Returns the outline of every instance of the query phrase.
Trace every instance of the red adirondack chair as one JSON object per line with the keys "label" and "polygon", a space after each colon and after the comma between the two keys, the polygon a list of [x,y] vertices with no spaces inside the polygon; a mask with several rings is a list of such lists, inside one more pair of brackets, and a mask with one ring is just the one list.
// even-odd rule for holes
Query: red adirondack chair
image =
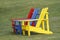
{"label": "red adirondack chair", "polygon": [[[27,19],[31,19],[32,16],[34,11],[34,8],[31,8],[27,16]],[[12,24],[13,32],[17,32],[15,30],[15,26],[14,28],[15,24],[13,20],[25,19],[26,18],[19,18],[17,19],[12,19]],[[25,22],[25,25],[27,25],[27,22]],[[34,23],[31,24],[34,25]]]}

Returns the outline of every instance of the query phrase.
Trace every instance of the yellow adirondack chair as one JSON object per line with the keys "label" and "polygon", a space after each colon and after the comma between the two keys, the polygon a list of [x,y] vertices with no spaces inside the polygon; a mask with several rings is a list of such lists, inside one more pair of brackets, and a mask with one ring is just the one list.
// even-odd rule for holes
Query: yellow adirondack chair
{"label": "yellow adirondack chair", "polygon": [[[30,36],[30,32],[32,31],[33,32],[46,34],[53,34],[52,30],[51,32],[49,27],[49,23],[48,19],[49,21],[48,16],[48,7],[45,8],[43,8],[40,14],[38,19],[31,19],[19,20],[18,21],[22,22],[22,27],[23,35],[25,35],[25,31],[28,31],[28,36]],[[30,23],[32,21],[37,21],[36,24],[36,26],[31,26]],[[26,21],[28,21],[28,25],[24,25],[25,20]],[[46,26],[43,24],[46,23]]]}

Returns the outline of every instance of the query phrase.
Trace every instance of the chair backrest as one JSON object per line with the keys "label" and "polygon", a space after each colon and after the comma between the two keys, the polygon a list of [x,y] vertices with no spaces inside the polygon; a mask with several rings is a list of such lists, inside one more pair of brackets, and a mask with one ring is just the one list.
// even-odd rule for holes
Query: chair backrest
{"label": "chair backrest", "polygon": [[44,17],[46,14],[48,10],[48,8],[43,8],[40,15],[39,16],[36,26],[36,27],[40,27],[41,23],[44,18]]}
{"label": "chair backrest", "polygon": [[[34,8],[31,8],[27,16],[27,19],[31,19],[32,16],[34,11]],[[26,25],[27,25],[27,22],[23,23]]]}
{"label": "chair backrest", "polygon": [[35,9],[31,18],[32,19],[36,19],[36,18],[39,14],[40,8],[35,8]]}
{"label": "chair backrest", "polygon": [[[39,15],[40,8],[35,8],[32,16],[31,19],[36,19],[37,15],[38,17]],[[36,22],[30,22],[30,25],[35,26]]]}
{"label": "chair backrest", "polygon": [[27,19],[30,19],[32,17],[34,10],[34,8],[31,8],[28,14]]}

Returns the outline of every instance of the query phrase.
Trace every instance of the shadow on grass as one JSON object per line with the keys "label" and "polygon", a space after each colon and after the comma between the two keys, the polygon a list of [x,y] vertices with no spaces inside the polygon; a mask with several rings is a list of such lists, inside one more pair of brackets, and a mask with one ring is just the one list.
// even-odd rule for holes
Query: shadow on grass
{"label": "shadow on grass", "polygon": [[[39,33],[34,32],[30,32],[30,33],[32,36],[35,35],[44,35]],[[23,33],[20,34],[20,33],[17,34],[13,32],[11,32],[7,35],[23,35]],[[28,36],[28,32],[26,30],[25,35],[26,36]]]}
{"label": "shadow on grass", "polygon": [[[35,35],[42,35],[44,34],[34,32],[30,32],[30,33],[32,36]],[[20,34],[20,33],[17,34],[13,32],[11,32],[11,35],[23,35],[23,33]],[[28,36],[28,32],[26,30],[25,35],[26,36]]]}

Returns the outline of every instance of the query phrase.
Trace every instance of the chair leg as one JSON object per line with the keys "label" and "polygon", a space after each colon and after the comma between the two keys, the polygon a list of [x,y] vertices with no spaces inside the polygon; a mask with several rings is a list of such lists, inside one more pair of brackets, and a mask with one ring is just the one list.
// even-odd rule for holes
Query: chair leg
{"label": "chair leg", "polygon": [[20,36],[22,34],[22,30],[20,30]]}
{"label": "chair leg", "polygon": [[23,29],[23,35],[25,35],[25,31]]}
{"label": "chair leg", "polygon": [[15,34],[15,29],[13,27],[13,31]]}
{"label": "chair leg", "polygon": [[16,34],[18,34],[18,30],[16,28]]}
{"label": "chair leg", "polygon": [[28,30],[28,36],[30,36],[30,30]]}

